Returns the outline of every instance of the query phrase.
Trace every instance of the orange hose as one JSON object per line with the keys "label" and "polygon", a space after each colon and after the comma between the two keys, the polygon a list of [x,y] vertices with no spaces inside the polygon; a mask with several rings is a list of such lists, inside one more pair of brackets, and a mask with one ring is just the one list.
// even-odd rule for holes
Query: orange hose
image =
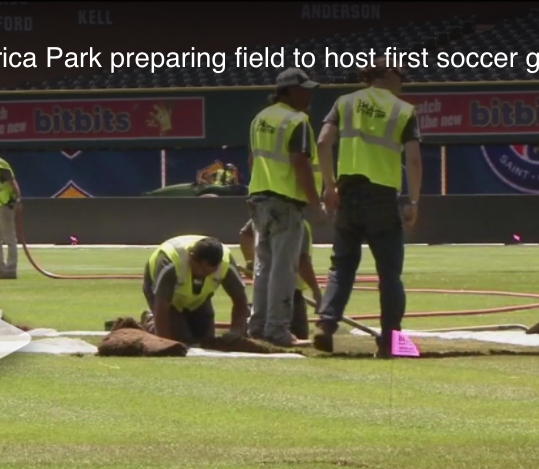
{"label": "orange hose", "polygon": [[[51,279],[74,280],[142,280],[144,275],[128,274],[64,275],[49,272],[39,265],[33,258],[27,246],[21,210],[17,214],[17,225],[19,238],[29,262],[38,272]],[[496,314],[535,309],[539,309],[539,302],[530,304],[473,310],[457,311],[440,311],[407,313],[406,318],[461,316]],[[405,291],[415,293],[458,294],[495,296],[503,296],[515,298],[527,298],[539,300],[539,294],[497,291],[463,290],[412,288]],[[370,320],[379,318],[379,314],[372,313],[361,315],[347,315],[350,319],[359,320]],[[356,276],[355,283],[378,283],[378,276]],[[379,291],[374,287],[362,287],[356,285],[352,288],[356,291]],[[327,284],[327,275],[316,276],[322,287]],[[217,323],[216,328],[229,328],[229,323]],[[245,279],[246,284],[252,284],[252,280]],[[310,318],[309,322],[315,322],[318,318]]]}

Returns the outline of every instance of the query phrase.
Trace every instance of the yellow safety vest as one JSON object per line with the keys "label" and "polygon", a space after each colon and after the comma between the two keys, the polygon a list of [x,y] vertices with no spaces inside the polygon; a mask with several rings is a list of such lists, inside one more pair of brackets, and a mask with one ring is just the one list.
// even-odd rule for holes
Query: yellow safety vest
{"label": "yellow safety vest", "polygon": [[[312,258],[313,239],[312,234],[312,230],[311,226],[309,222],[305,220],[304,223],[305,227],[305,231],[304,236],[308,236],[309,248],[309,254]],[[296,289],[298,289],[304,291],[308,289],[309,287],[306,282],[302,279],[300,275],[298,273],[296,285]]]}
{"label": "yellow safety vest", "polygon": [[393,95],[390,91],[373,87],[365,89],[340,97],[338,102],[340,139],[339,144],[338,175],[364,175],[373,183],[394,188],[400,191],[402,182],[402,167],[401,156],[402,152],[401,135],[409,119],[414,111],[414,107]]}
{"label": "yellow safety vest", "polygon": [[[7,205],[16,195],[12,186],[5,183],[0,183],[0,206]],[[13,176],[15,175],[9,163],[0,157],[0,170],[6,170],[10,171]]]}
{"label": "yellow safety vest", "polygon": [[201,306],[218,288],[229,269],[231,260],[231,250],[223,245],[224,256],[221,264],[218,270],[212,275],[204,279],[203,285],[199,294],[193,294],[191,270],[189,266],[189,252],[196,242],[205,238],[205,236],[193,235],[185,235],[170,239],[161,244],[152,254],[149,261],[149,267],[151,280],[155,283],[156,277],[156,264],[159,254],[163,253],[171,260],[175,267],[177,278],[177,286],[173,298],[172,304],[179,312],[186,309],[191,311]]}
{"label": "yellow safety vest", "polygon": [[320,195],[322,188],[322,176],[320,170],[316,143],[313,130],[305,113],[298,111],[283,103],[278,103],[265,109],[258,114],[251,123],[250,134],[251,151],[253,156],[253,164],[248,192],[252,194],[267,191],[271,191],[286,197],[303,202],[307,202],[306,196],[302,188],[298,184],[295,172],[291,164],[288,144],[295,128],[304,121],[308,122],[310,131],[311,157],[311,162],[315,178],[317,191]]}

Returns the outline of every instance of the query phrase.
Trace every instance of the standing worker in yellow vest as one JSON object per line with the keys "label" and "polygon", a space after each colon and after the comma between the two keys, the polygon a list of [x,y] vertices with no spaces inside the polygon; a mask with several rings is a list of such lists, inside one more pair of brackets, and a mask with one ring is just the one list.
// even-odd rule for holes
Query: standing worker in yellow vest
{"label": "standing worker in yellow vest", "polygon": [[249,333],[254,338],[262,338],[280,346],[300,345],[297,338],[289,331],[293,315],[293,299],[303,231],[304,207],[311,206],[319,217],[322,211],[320,197],[322,181],[319,172],[315,137],[306,112],[310,106],[312,90],[320,85],[311,80],[302,69],[290,68],[277,75],[277,92],[270,97],[270,106],[260,112],[251,123],[250,134],[250,158],[251,178],[249,188],[249,202],[254,226],[257,233],[255,250],[257,261],[253,291],[253,313],[249,322]]}
{"label": "standing worker in yellow vest", "polygon": [[204,339],[213,338],[215,333],[215,314],[211,300],[212,296],[221,285],[232,301],[231,327],[227,337],[234,338],[246,335],[247,320],[250,313],[246,291],[230,251],[218,239],[202,236],[190,235],[176,237],[166,241],[157,248],[151,256],[145,267],[143,285],[143,291],[150,310],[144,313],[142,320],[144,329],[160,337],[171,339],[190,345],[198,343]]}
{"label": "standing worker in yellow vest", "polygon": [[[21,209],[21,193],[13,171],[8,162],[0,157],[0,279],[16,279],[17,275],[18,257],[16,225],[16,210]],[[7,244],[7,259],[4,261],[3,245]]]}
{"label": "standing worker in yellow vest", "polygon": [[[320,310],[320,319],[317,325],[321,332],[315,336],[315,347],[326,352],[333,349],[333,336],[344,313],[361,259],[361,246],[363,241],[367,242],[375,260],[379,281],[382,335],[377,340],[379,358],[391,357],[391,330],[400,330],[405,311],[405,292],[401,278],[404,260],[403,224],[398,202],[402,179],[402,149],[405,153],[409,195],[409,200],[404,209],[404,224],[409,228],[415,224],[421,187],[422,171],[419,128],[414,107],[397,97],[402,88],[403,71],[396,67],[387,67],[384,58],[373,61],[375,66],[365,70],[365,80],[369,86],[365,89],[339,97],[325,120],[318,141],[321,168],[325,184],[324,199],[328,210],[336,210],[332,263],[327,287]],[[336,183],[333,170],[332,146],[339,136],[338,178]]]}
{"label": "standing worker in yellow vest", "polygon": [[[310,288],[314,300],[318,308],[321,302],[322,294],[316,278],[312,261],[312,249],[313,245],[312,230],[309,222],[305,220],[303,236],[301,246],[299,264],[299,272],[296,279],[296,288],[294,292],[293,303],[293,318],[291,322],[290,331],[297,338],[303,340],[308,339],[309,335],[309,327],[306,301],[303,292]],[[244,257],[247,267],[250,271],[254,271],[254,248],[256,233],[255,233],[252,220],[249,220],[245,226],[240,231],[240,248]]]}

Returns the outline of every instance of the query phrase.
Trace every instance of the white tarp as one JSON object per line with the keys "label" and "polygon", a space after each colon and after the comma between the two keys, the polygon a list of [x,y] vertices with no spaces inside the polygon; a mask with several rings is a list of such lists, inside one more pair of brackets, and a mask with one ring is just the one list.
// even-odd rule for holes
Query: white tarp
{"label": "white tarp", "polygon": [[[53,329],[36,329],[29,332],[33,339],[31,343],[20,349],[17,353],[65,354],[93,354],[97,353],[97,347],[79,338],[80,337],[101,337],[110,334],[104,331],[72,331],[60,332]],[[237,352],[221,352],[196,348],[190,348],[186,357],[240,358],[292,358],[296,359],[305,357],[301,355],[292,353],[264,354]]]}
{"label": "white tarp", "polygon": [[[480,332],[466,331],[441,332],[437,333],[429,332],[424,332],[409,330],[405,330],[402,332],[410,337],[423,338],[433,338],[445,340],[471,340],[485,342],[519,346],[539,346],[539,334],[532,334],[528,335],[523,331],[484,331]],[[357,329],[352,329],[351,334],[359,336],[366,336],[366,333]],[[374,330],[379,332],[379,329],[373,328]]]}

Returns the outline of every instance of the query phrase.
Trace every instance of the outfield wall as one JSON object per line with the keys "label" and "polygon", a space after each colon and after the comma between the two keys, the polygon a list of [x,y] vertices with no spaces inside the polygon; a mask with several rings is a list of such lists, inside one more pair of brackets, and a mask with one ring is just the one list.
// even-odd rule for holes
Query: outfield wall
{"label": "outfield wall", "polygon": [[[155,245],[170,237],[181,234],[205,234],[217,236],[225,243],[237,243],[239,230],[248,217],[244,198],[106,198],[66,199],[34,198],[25,199],[23,212],[26,241],[30,244],[69,244],[69,236],[77,236],[81,244],[122,244]],[[490,196],[424,196],[421,201],[420,218],[415,230],[408,235],[407,242],[433,244],[460,243],[504,243],[511,242],[516,232],[524,243],[539,243],[539,196],[529,195],[494,195]],[[332,239],[331,224],[314,228],[314,242],[319,243],[330,243]]]}

